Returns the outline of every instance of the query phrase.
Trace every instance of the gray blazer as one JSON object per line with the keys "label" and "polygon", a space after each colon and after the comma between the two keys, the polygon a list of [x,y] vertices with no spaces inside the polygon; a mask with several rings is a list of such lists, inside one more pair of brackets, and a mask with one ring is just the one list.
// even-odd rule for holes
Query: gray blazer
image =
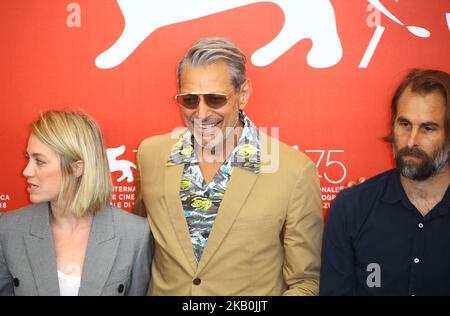
{"label": "gray blazer", "polygon": [[[107,207],[95,214],[87,248],[81,279],[79,296],[92,296],[145,295],[149,284],[152,252],[152,246],[148,221],[144,218],[139,217],[114,207]],[[0,215],[0,295],[51,295],[56,296],[60,295],[53,239],[50,224],[50,212],[48,203],[40,203]]]}

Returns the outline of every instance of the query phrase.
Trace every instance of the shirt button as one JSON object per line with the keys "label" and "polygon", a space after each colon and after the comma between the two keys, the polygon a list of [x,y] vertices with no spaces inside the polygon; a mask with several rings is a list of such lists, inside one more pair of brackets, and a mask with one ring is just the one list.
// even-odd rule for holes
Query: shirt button
{"label": "shirt button", "polygon": [[417,263],[415,264],[419,263],[420,259],[419,261],[419,258],[414,258],[414,263]]}
{"label": "shirt button", "polygon": [[423,226],[423,223],[419,223],[418,226],[419,228],[423,228],[424,224]]}
{"label": "shirt button", "polygon": [[201,279],[197,278],[196,277],[193,281],[193,284],[196,285],[200,285],[201,283]]}
{"label": "shirt button", "polygon": [[123,293],[124,289],[124,285],[122,284],[120,284],[118,288],[118,291],[121,295]]}
{"label": "shirt button", "polygon": [[14,278],[13,281],[14,288],[15,287],[19,287],[20,283],[19,279],[18,278]]}

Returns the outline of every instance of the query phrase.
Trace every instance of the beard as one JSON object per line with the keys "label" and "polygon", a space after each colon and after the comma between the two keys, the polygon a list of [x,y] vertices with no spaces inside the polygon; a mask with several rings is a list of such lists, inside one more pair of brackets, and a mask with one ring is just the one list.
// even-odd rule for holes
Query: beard
{"label": "beard", "polygon": [[[399,150],[397,148],[395,144],[394,146],[395,158],[398,171],[405,177],[415,181],[424,181],[434,176],[440,172],[449,161],[449,155],[450,145],[447,144],[439,147],[429,155],[421,149],[416,147],[410,148],[404,147]],[[405,160],[405,156],[409,156],[417,158],[419,160]]]}

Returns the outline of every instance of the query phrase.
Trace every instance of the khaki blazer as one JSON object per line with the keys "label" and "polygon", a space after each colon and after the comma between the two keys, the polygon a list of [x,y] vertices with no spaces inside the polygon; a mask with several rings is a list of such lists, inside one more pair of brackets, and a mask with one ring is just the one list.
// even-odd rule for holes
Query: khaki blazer
{"label": "khaki blazer", "polygon": [[[195,258],[187,224],[179,196],[183,165],[165,166],[176,139],[167,134],[146,139],[140,144],[137,156],[138,169],[137,176],[138,196],[137,207],[146,212],[154,238],[154,253],[149,295],[318,295],[322,235],[323,231],[322,204],[317,170],[313,162],[305,155],[274,139],[268,138],[269,142],[261,151],[270,153],[273,144],[279,146],[278,167],[275,172],[258,174],[239,168],[234,168],[205,249],[198,265]],[[276,157],[265,162],[265,166],[273,162]]]}

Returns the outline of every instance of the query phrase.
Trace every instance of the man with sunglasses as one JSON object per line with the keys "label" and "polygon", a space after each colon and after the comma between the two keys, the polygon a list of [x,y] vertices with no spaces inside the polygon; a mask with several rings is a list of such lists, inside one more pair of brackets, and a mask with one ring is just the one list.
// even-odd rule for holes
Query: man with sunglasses
{"label": "man with sunglasses", "polygon": [[303,154],[261,132],[243,111],[251,95],[251,83],[246,77],[246,58],[234,44],[224,38],[206,38],[195,44],[180,61],[178,68],[179,93],[175,96],[187,128],[177,137],[171,134],[157,136],[144,140],[138,149],[138,198],[135,211],[147,215],[153,232],[155,249],[149,295],[318,295],[318,287],[323,220],[318,176],[314,163]]}

